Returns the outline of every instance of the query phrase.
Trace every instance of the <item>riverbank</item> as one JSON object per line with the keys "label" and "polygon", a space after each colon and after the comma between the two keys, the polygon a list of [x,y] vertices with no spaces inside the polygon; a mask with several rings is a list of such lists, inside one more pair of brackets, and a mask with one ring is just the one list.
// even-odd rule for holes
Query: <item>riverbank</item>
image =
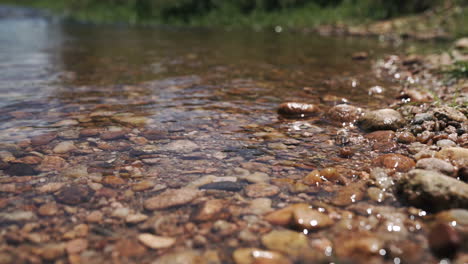
{"label": "riverbank", "polygon": [[271,29],[278,31],[291,30],[315,31],[326,34],[379,35],[403,37],[411,37],[419,39],[454,38],[468,35],[468,28],[464,25],[468,24],[468,6],[462,1],[446,1],[442,3],[435,1],[407,1],[403,3],[388,1],[369,1],[365,0],[351,1],[333,1],[329,2],[319,1],[306,2],[302,1],[260,1],[256,2],[242,1],[231,3],[227,1],[144,1],[76,1],[66,0],[56,1],[44,0],[36,1],[24,0],[18,1],[2,0],[0,3],[6,3],[33,7],[50,10],[57,15],[84,22],[99,23],[119,23],[145,25],[178,25],[203,27],[240,28],[248,28],[256,30]]}

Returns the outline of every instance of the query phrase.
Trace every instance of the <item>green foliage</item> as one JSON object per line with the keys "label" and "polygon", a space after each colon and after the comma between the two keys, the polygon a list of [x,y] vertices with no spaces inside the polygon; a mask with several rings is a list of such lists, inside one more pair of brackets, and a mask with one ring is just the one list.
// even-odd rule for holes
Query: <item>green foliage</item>
{"label": "green foliage", "polygon": [[452,78],[461,79],[468,78],[468,61],[458,61],[451,65],[445,70],[443,71],[447,74]]}

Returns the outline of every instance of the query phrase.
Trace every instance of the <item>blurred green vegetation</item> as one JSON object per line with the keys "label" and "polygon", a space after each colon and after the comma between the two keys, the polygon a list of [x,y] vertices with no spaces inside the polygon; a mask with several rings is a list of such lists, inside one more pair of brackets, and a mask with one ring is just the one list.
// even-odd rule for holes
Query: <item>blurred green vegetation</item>
{"label": "blurred green vegetation", "polygon": [[50,9],[54,11],[79,20],[102,23],[117,22],[123,22],[133,24],[177,24],[219,27],[243,27],[247,26],[256,28],[269,27],[278,25],[296,28],[317,26],[323,24],[359,24],[406,15],[415,14],[441,6],[454,5],[461,8],[460,21],[454,24],[461,24],[458,35],[468,32],[466,25],[468,24],[467,11],[467,5],[468,1],[464,0],[0,0],[0,3],[16,4]]}

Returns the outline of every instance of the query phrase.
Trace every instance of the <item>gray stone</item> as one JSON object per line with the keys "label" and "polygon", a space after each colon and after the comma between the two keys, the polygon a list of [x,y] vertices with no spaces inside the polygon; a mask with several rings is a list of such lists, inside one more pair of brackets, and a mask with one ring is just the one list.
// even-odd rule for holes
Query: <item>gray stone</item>
{"label": "gray stone", "polygon": [[382,109],[368,112],[367,112],[359,118],[358,123],[359,127],[366,131],[385,130],[395,130],[401,127],[405,124],[405,120],[403,118],[400,113],[392,109]]}
{"label": "gray stone", "polygon": [[416,164],[416,168],[421,169],[430,170],[434,170],[442,173],[448,175],[453,175],[455,168],[449,163],[443,160],[435,158],[423,158],[425,159],[420,159]]}
{"label": "gray stone", "polygon": [[398,194],[411,205],[430,211],[438,211],[451,208],[468,208],[468,184],[435,171],[416,169],[409,172],[406,176],[401,178],[398,182],[397,189]]}

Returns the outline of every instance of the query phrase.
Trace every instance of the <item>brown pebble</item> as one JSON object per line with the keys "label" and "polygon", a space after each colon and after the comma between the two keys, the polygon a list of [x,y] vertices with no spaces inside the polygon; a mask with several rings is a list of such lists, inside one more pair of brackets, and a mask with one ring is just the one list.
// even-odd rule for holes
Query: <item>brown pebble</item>
{"label": "brown pebble", "polygon": [[31,138],[31,144],[34,146],[39,146],[44,145],[49,143],[57,137],[57,134],[55,133],[49,133],[41,135]]}
{"label": "brown pebble", "polygon": [[457,251],[461,245],[461,239],[457,231],[453,227],[448,224],[442,223],[437,223],[431,230],[428,237],[430,247],[432,251],[437,257],[442,258],[452,258],[456,255]]}
{"label": "brown pebble", "polygon": [[100,138],[103,140],[114,140],[124,138],[126,137],[126,131],[122,130],[123,131],[106,131],[102,133],[101,132]]}
{"label": "brown pebble", "polygon": [[408,144],[412,143],[416,141],[416,138],[412,133],[408,132],[402,132],[397,134],[397,140],[399,143]]}
{"label": "brown pebble", "polygon": [[266,197],[277,195],[280,191],[280,190],[277,186],[264,183],[258,183],[256,184],[252,184],[245,187],[246,196],[253,198]]}
{"label": "brown pebble", "polygon": [[344,147],[340,149],[339,153],[340,157],[346,158],[350,158],[354,153],[354,152],[351,148],[347,147]]}
{"label": "brown pebble", "polygon": [[279,114],[286,117],[298,118],[302,118],[314,115],[318,112],[318,107],[312,104],[301,103],[293,102],[288,102],[280,105],[278,109],[278,114]]}
{"label": "brown pebble", "polygon": [[38,210],[39,215],[44,216],[52,216],[57,214],[58,212],[58,208],[56,203],[49,203],[42,205]]}
{"label": "brown pebble", "polygon": [[400,154],[386,154],[380,156],[375,159],[374,159],[372,163],[377,166],[381,166],[389,169],[393,169],[400,172],[406,172],[413,168],[415,164],[414,160],[410,158]]}
{"label": "brown pebble", "polygon": [[70,186],[62,188],[55,196],[56,200],[60,202],[69,205],[77,205],[81,203],[86,202],[90,200],[94,193],[89,187],[85,185],[74,184],[70,185]]}

